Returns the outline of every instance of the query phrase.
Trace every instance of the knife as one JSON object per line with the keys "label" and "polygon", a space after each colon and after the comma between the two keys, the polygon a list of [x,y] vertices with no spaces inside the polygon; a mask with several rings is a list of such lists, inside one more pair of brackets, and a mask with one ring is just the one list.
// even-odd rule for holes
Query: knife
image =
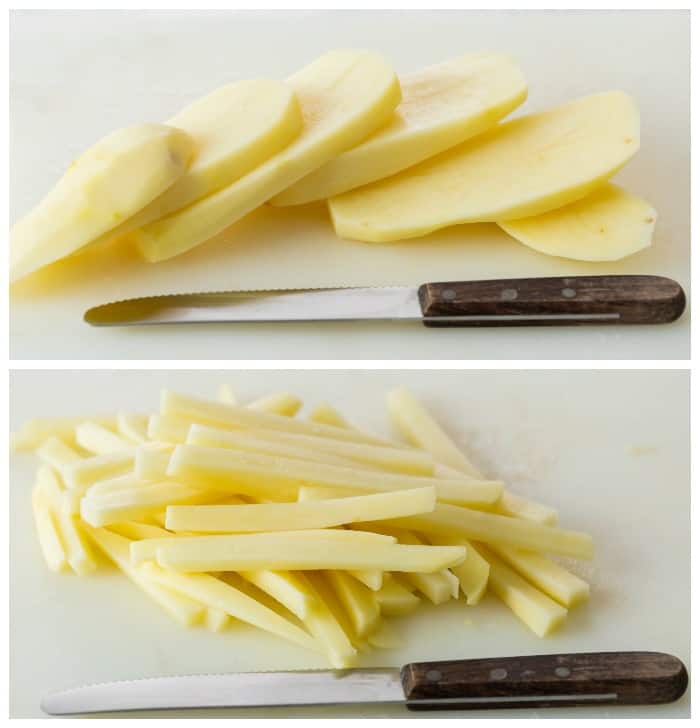
{"label": "knife", "polygon": [[500,326],[598,324],[649,324],[670,322],[680,317],[685,307],[685,293],[677,282],[664,277],[621,275],[512,279],[466,282],[428,283],[415,287],[336,288],[177,294],[129,299],[98,306],[87,311],[84,318],[87,323],[98,326],[148,325],[181,323],[395,320],[421,321],[427,326]]}
{"label": "knife", "polygon": [[48,695],[41,703],[42,711],[54,715],[137,710],[219,707],[246,707],[372,703],[402,703],[411,710],[568,707],[587,705],[634,705],[668,703],[679,699],[687,689],[688,675],[682,661],[670,655],[653,652],[603,652],[412,663],[398,669],[357,669],[342,671],[271,672],[161,677],[88,685]]}

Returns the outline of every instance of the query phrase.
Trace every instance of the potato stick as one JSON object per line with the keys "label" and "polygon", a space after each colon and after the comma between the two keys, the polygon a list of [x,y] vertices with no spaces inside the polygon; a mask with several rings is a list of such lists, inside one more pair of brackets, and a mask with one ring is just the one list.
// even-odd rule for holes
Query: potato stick
{"label": "potato stick", "polygon": [[161,566],[185,572],[214,571],[238,571],[264,569],[274,570],[369,569],[431,573],[460,563],[464,558],[464,548],[457,547],[412,546],[368,541],[356,538],[359,533],[351,531],[337,531],[349,538],[330,537],[326,532],[305,531],[305,537],[291,536],[293,532],[269,534],[254,534],[176,539],[168,539],[156,548],[156,559]]}
{"label": "potato stick", "polygon": [[301,400],[289,393],[281,392],[283,393],[274,393],[255,400],[246,405],[251,409],[289,417],[293,417],[298,412],[302,405]]}
{"label": "potato stick", "polygon": [[350,497],[354,497],[358,495],[358,491],[350,488],[343,488],[327,486],[308,486],[304,485],[299,488],[296,501],[302,503],[302,502],[343,498]]}
{"label": "potato stick", "polygon": [[308,419],[313,422],[344,428],[349,428],[350,424],[336,409],[326,402],[322,402],[315,406],[313,410],[309,414]]}
{"label": "potato stick", "polygon": [[43,556],[49,570],[56,572],[66,570],[68,564],[50,505],[38,485],[32,489],[32,506],[37,536]]}
{"label": "potato stick", "polygon": [[169,445],[162,444],[159,448],[139,448],[136,452],[133,465],[133,473],[135,477],[144,480],[162,480],[166,478],[167,471],[171,455],[174,448]]}
{"label": "potato stick", "polygon": [[408,589],[401,584],[390,574],[385,574],[382,588],[376,592],[375,596],[379,604],[382,615],[391,616],[399,616],[407,614],[415,610],[420,605],[420,599]]}
{"label": "potato stick", "polygon": [[587,583],[554,562],[538,553],[510,548],[503,548],[492,544],[490,550],[528,581],[552,598],[564,606],[570,608],[588,599],[590,592],[590,587]]}
{"label": "potato stick", "polygon": [[43,444],[36,450],[36,454],[41,461],[52,467],[59,472],[63,472],[66,466],[79,461],[83,459],[81,455],[73,448],[65,443],[57,437],[52,436],[45,440]]}
{"label": "potato stick", "polygon": [[476,469],[459,449],[428,412],[406,388],[397,388],[388,393],[386,399],[388,410],[393,423],[406,439],[413,444],[430,453],[437,462],[443,463],[473,477],[481,477]]}
{"label": "potato stick", "polygon": [[129,521],[110,525],[107,529],[133,541],[134,540],[159,538],[169,535],[165,529],[150,524],[133,521]]}
{"label": "potato stick", "polygon": [[465,547],[466,555],[464,562],[451,568],[451,572],[457,577],[461,589],[465,596],[468,605],[474,605],[479,603],[487,589],[489,572],[489,563],[479,553],[474,546],[465,539],[457,537],[452,538],[433,534],[427,534],[427,541],[434,545],[461,545]]}
{"label": "potato stick", "polygon": [[300,575],[287,571],[279,571],[260,570],[256,571],[246,571],[240,572],[240,576],[271,596],[302,621],[306,619],[310,611],[316,604],[316,598],[310,591]]}
{"label": "potato stick", "polygon": [[227,404],[237,404],[237,399],[234,393],[233,389],[230,385],[226,383],[222,383],[218,388],[217,393],[217,401]]}
{"label": "potato stick", "polygon": [[120,412],[117,416],[117,431],[120,436],[127,441],[134,444],[141,444],[148,441],[147,427],[148,423],[148,416],[132,413]]}
{"label": "potato stick", "polygon": [[208,607],[218,609],[241,621],[277,635],[308,649],[318,650],[315,640],[301,629],[275,612],[236,588],[208,574],[181,574],[160,568],[154,564],[149,563],[140,568],[156,583],[162,586],[166,586],[202,603]]}
{"label": "potato stick", "polygon": [[[433,476],[434,466],[431,455],[418,450],[345,442],[306,435],[257,430],[252,430],[251,435],[273,442],[293,445],[318,454],[329,454],[351,461],[351,465],[358,467],[358,463],[378,469],[408,474]],[[194,425],[192,431],[199,430],[199,426]]]}
{"label": "potato stick", "polygon": [[384,575],[381,570],[348,570],[347,573],[373,591],[378,591],[382,587]]}
{"label": "potato stick", "polygon": [[165,509],[163,509],[149,514],[142,519],[146,521],[152,525],[155,525],[165,530]]}
{"label": "potato stick", "polygon": [[130,520],[135,520],[161,509],[171,503],[198,503],[209,502],[216,499],[216,494],[212,495],[211,491],[202,490],[175,483],[157,483],[149,485],[113,492],[97,497],[84,497],[81,502],[80,510],[81,518],[94,527],[99,527]]}
{"label": "potato stick", "polygon": [[545,637],[558,627],[563,622],[567,615],[567,609],[551,599],[530,584],[500,559],[481,545],[476,545],[481,554],[490,563],[489,589],[511,609],[518,618],[536,634],[541,637]]}
{"label": "potato stick", "polygon": [[247,495],[258,495],[274,497],[276,493],[296,495],[301,485],[329,485],[365,491],[392,491],[431,486],[435,487],[438,499],[461,504],[488,506],[497,502],[502,491],[502,483],[495,481],[451,480],[366,471],[257,454],[188,445],[178,445],[173,453],[168,471],[169,476],[189,482],[199,482],[231,492]]}
{"label": "potato stick", "polygon": [[368,635],[378,626],[380,619],[380,609],[373,592],[344,571],[331,570],[325,573],[338,599],[342,605],[351,622],[354,632],[358,637],[362,638]]}
{"label": "potato stick", "polygon": [[[305,572],[307,580],[313,587],[318,596],[327,606],[357,653],[367,652],[367,645],[356,632],[348,614],[337,594],[329,578],[329,570]],[[355,657],[349,657],[346,666],[352,666],[355,661]]]}
{"label": "potato stick", "polygon": [[353,467],[357,465],[354,461],[310,449],[268,439],[253,433],[258,431],[227,431],[193,424],[184,443],[198,446],[238,450],[255,453],[267,454],[272,456],[323,463],[345,467]]}
{"label": "potato stick", "polygon": [[88,535],[101,551],[135,584],[179,622],[186,626],[191,626],[201,621],[205,613],[205,608],[202,604],[168,588],[162,587],[151,580],[142,569],[133,567],[129,561],[129,540],[103,528],[94,528],[86,524],[85,529]]}
{"label": "potato stick", "polygon": [[101,455],[121,451],[129,447],[130,443],[103,426],[91,421],[85,421],[76,426],[75,431],[75,435],[76,443],[85,450],[96,455]]}
{"label": "potato stick", "polygon": [[207,608],[204,621],[207,629],[212,632],[221,632],[227,627],[230,622],[230,616],[223,610],[215,608]]}
{"label": "potato stick", "polygon": [[189,420],[173,415],[154,414],[149,417],[147,428],[147,432],[149,439],[155,442],[173,444],[180,444],[185,442],[187,438],[191,424]]}
{"label": "potato stick", "polygon": [[350,639],[328,602],[329,591],[319,574],[309,572],[299,575],[313,601],[314,606],[308,613],[304,621],[306,627],[319,643],[323,645],[331,665],[336,669],[344,669],[352,665],[356,656],[357,652]]}
{"label": "potato stick", "polygon": [[133,468],[136,447],[122,451],[88,457],[65,467],[63,473],[64,480],[68,488],[82,488],[83,492],[91,485],[101,480],[126,474]]}
{"label": "potato stick", "polygon": [[548,506],[530,500],[506,490],[504,490],[500,500],[496,506],[496,510],[503,515],[520,518],[536,522],[545,525],[555,526],[558,521],[558,514],[556,510]]}
{"label": "potato stick", "polygon": [[[395,538],[385,535],[366,532],[351,532],[343,530],[329,529],[325,530],[313,530],[247,534],[234,536],[238,539],[244,539],[244,543],[254,547],[255,543],[269,544],[284,551],[285,545],[291,541],[302,540],[318,541],[319,537],[325,543],[330,541],[349,545],[364,542],[370,544],[392,544],[396,542]],[[200,543],[215,545],[221,543],[221,539],[227,540],[232,536],[208,536],[172,533],[164,529],[163,537],[140,540],[131,544],[131,555],[132,563],[138,564],[144,561],[156,559],[159,546],[171,544],[173,539],[186,539]],[[238,569],[216,569],[216,571],[242,571]]]}
{"label": "potato stick", "polygon": [[[25,423],[17,433],[13,433],[11,437],[11,451],[19,451],[34,450],[40,446],[44,441],[53,436],[60,439],[70,446],[76,446],[75,433],[76,426],[85,421],[86,417],[43,417],[32,419]],[[94,422],[108,428],[117,427],[114,417],[99,416],[89,418]]]}
{"label": "potato stick", "polygon": [[259,531],[281,531],[328,528],[357,521],[373,521],[433,511],[435,504],[435,488],[420,488],[411,490],[366,495],[329,500],[288,503],[200,506],[169,505],[166,510],[166,527],[170,530],[209,533],[250,532]]}
{"label": "potato stick", "polygon": [[99,481],[87,488],[84,495],[88,498],[95,498],[126,490],[130,490],[140,488],[150,484],[150,481],[139,478],[132,473],[126,473],[128,474]]}
{"label": "potato stick", "polygon": [[288,432],[294,432],[349,441],[364,442],[380,445],[392,445],[379,437],[343,428],[299,420],[284,416],[237,406],[213,402],[172,392],[165,390],[161,397],[161,414],[181,416],[195,423],[234,429],[265,429]]}
{"label": "potato stick", "polygon": [[80,516],[80,505],[82,500],[83,494],[82,490],[72,489],[66,489],[60,494],[60,498],[56,508],[67,515]]}
{"label": "potato stick", "polygon": [[432,513],[387,521],[385,525],[408,529],[420,532],[455,535],[472,540],[535,551],[550,552],[582,559],[591,559],[593,555],[593,546],[591,537],[586,533],[571,531],[497,514],[483,512],[439,502]]}

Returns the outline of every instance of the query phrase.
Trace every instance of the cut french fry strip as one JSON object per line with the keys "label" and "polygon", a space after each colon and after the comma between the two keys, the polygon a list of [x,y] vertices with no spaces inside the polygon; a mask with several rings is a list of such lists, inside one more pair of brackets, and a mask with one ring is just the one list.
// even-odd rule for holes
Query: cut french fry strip
{"label": "cut french fry strip", "polygon": [[[332,538],[324,531],[306,531],[302,532],[280,532],[273,534],[257,534],[196,537],[167,539],[156,547],[156,559],[162,566],[185,572],[258,570],[376,569],[412,572],[435,572],[460,563],[464,558],[464,547],[409,546],[357,538],[358,535],[367,536],[353,531],[340,531]],[[147,542],[134,542],[138,545]]]}
{"label": "cut french fry strip", "polygon": [[68,565],[65,552],[54,519],[50,505],[38,485],[32,489],[32,506],[37,536],[43,556],[48,568],[55,573],[65,570]]}
{"label": "cut french fry strip", "polygon": [[147,432],[148,420],[148,416],[133,413],[121,412],[117,416],[117,431],[120,436],[132,444],[142,444],[148,441],[148,436]]}
{"label": "cut french fry strip", "polygon": [[222,631],[227,627],[230,622],[230,616],[223,610],[215,608],[208,608],[206,611],[204,620],[206,628],[210,631],[217,633]]}
{"label": "cut french fry strip", "polygon": [[263,429],[312,435],[348,441],[364,442],[381,445],[393,445],[378,437],[344,428],[310,422],[248,408],[214,402],[172,392],[165,390],[161,397],[161,414],[176,415],[196,423],[234,429]]}
{"label": "cut french fry strip", "polygon": [[435,508],[435,488],[421,488],[410,490],[375,494],[328,500],[287,503],[199,506],[168,506],[166,513],[166,526],[169,530],[210,533],[251,532],[260,531],[281,531],[328,528],[357,521],[371,521],[429,512]]}
{"label": "cut french fry strip", "polygon": [[107,529],[131,540],[135,540],[159,538],[170,535],[166,530],[160,527],[150,524],[133,521],[129,521],[110,525]]}
{"label": "cut french fry strip", "polygon": [[461,589],[465,596],[468,605],[474,605],[479,603],[487,589],[490,568],[488,561],[482,557],[475,547],[466,540],[458,537],[453,538],[436,536],[435,534],[427,534],[428,542],[434,545],[463,545],[466,552],[465,560],[460,564],[451,568],[451,572],[457,577]]}
{"label": "cut french fry strip", "polygon": [[386,400],[389,413],[393,423],[405,438],[414,445],[430,453],[435,460],[473,477],[480,478],[478,471],[465,456],[428,412],[406,388],[397,388],[388,393]]}
{"label": "cut french fry strip", "polygon": [[468,539],[529,550],[555,553],[581,559],[591,559],[593,555],[593,546],[591,537],[586,533],[571,531],[492,513],[486,513],[439,502],[432,513],[391,520],[386,525],[422,532],[461,536]]}
{"label": "cut french fry strip", "polygon": [[254,410],[275,414],[283,416],[292,417],[298,412],[302,405],[301,400],[290,393],[282,392],[265,396],[250,402],[247,407]]}
{"label": "cut french fry strip", "polygon": [[136,451],[133,463],[133,472],[134,476],[146,481],[163,480],[167,478],[167,471],[171,455],[174,448],[169,445],[162,444],[158,447],[140,448]]}
{"label": "cut french fry strip", "polygon": [[286,571],[277,571],[260,570],[256,571],[246,571],[240,572],[240,577],[253,584],[262,591],[270,595],[302,621],[305,621],[311,609],[316,606],[316,600],[301,575]]}
{"label": "cut french fry strip", "polygon": [[541,637],[545,637],[561,625],[567,614],[567,609],[551,599],[526,581],[517,573],[491,552],[477,545],[481,554],[490,563],[489,589],[514,612],[518,618],[536,634]]}
{"label": "cut french fry strip", "polygon": [[588,599],[590,592],[588,583],[571,573],[551,560],[537,553],[522,550],[491,545],[490,550],[498,556],[507,564],[535,586],[565,607],[570,608]]}
{"label": "cut french fry strip", "polygon": [[149,417],[147,429],[147,433],[150,440],[161,443],[180,444],[186,442],[190,427],[190,421],[184,418],[172,415],[153,414]]}
{"label": "cut french fry strip", "polygon": [[378,591],[382,587],[384,575],[381,570],[348,570],[348,574],[356,579],[373,591]]}
{"label": "cut french fry strip", "polygon": [[124,475],[99,481],[90,486],[85,492],[85,497],[90,498],[94,498],[111,494],[127,490],[127,491],[142,488],[150,484],[149,481],[144,480],[131,473]]}
{"label": "cut french fry strip", "polygon": [[[75,446],[75,427],[85,421],[86,417],[41,417],[31,419],[22,426],[18,432],[14,433],[11,438],[11,447],[12,451],[36,450],[43,442],[51,437],[57,437],[70,446]],[[110,428],[116,427],[115,417],[90,417],[91,421]]]}
{"label": "cut french fry strip", "polygon": [[415,610],[420,604],[420,599],[408,589],[397,581],[391,574],[385,574],[383,584],[380,590],[376,591],[376,599],[380,606],[381,614],[388,616],[401,616],[409,613]]}
{"label": "cut french fry strip", "polygon": [[86,458],[65,467],[63,471],[63,476],[67,487],[85,490],[98,481],[126,474],[133,468],[136,448],[130,448],[125,450]]}
{"label": "cut french fry strip", "polygon": [[[370,544],[394,544],[397,540],[391,536],[366,532],[351,532],[341,529],[328,529],[326,530],[314,530],[236,535],[234,539],[244,539],[244,543],[252,547],[258,542],[271,545],[279,545],[283,550],[286,537],[294,541],[301,539],[316,542],[321,538],[325,542],[335,542],[347,545],[363,542]],[[232,536],[208,536],[184,534],[176,534],[164,529],[161,537],[140,540],[131,544],[131,555],[132,563],[137,564],[150,560],[156,560],[159,547],[171,545],[174,539],[194,542],[195,546],[199,543],[214,545],[222,543],[221,539],[227,540]],[[238,569],[212,569],[212,571],[242,571]]]}
{"label": "cut french fry strip", "polygon": [[504,490],[500,500],[496,507],[497,511],[504,515],[520,518],[536,522],[545,525],[555,526],[558,521],[558,514],[556,510],[550,507],[525,498],[508,491]]}
{"label": "cut french fry strip", "polygon": [[315,406],[309,414],[308,419],[313,422],[344,428],[349,428],[350,424],[336,409],[326,402],[322,402]]}
{"label": "cut french fry strip", "polygon": [[107,428],[97,423],[89,421],[85,421],[76,426],[75,431],[75,435],[76,443],[85,450],[96,455],[100,455],[122,451],[130,446],[130,443]]}
{"label": "cut french fry strip", "polygon": [[126,576],[172,616],[177,621],[186,626],[191,626],[201,621],[205,613],[205,607],[200,603],[168,588],[163,587],[156,583],[145,574],[143,570],[132,566],[129,561],[129,540],[104,528],[94,528],[86,524],[85,528],[88,535],[97,546]]}
{"label": "cut french fry strip", "polygon": [[188,444],[218,447],[235,446],[243,437],[254,438],[257,443],[262,440],[268,443],[270,453],[275,448],[282,457],[286,447],[295,448],[304,454],[304,459],[328,463],[342,465],[353,467],[366,467],[414,475],[432,476],[434,469],[432,457],[426,453],[413,449],[387,447],[356,443],[352,443],[306,435],[258,430],[249,432],[224,431],[199,425],[192,425],[187,440]]}
{"label": "cut french fry strip", "polygon": [[73,448],[55,436],[51,436],[44,441],[41,446],[37,448],[36,453],[40,460],[52,467],[59,472],[63,472],[66,467],[83,459],[81,455]]}
{"label": "cut french fry strip", "polygon": [[392,491],[434,486],[439,500],[466,505],[487,507],[496,503],[502,493],[502,484],[498,481],[478,481],[469,479],[453,480],[385,473],[333,466],[259,454],[179,444],[174,451],[168,470],[170,476],[182,481],[204,483],[208,486],[244,495],[271,497],[281,494],[295,497],[301,485],[325,485],[364,491]]}
{"label": "cut french fry strip", "polygon": [[379,605],[372,591],[345,572],[332,570],[325,573],[338,599],[342,605],[352,625],[354,632],[358,637],[362,638],[368,635],[377,628],[380,620],[380,610]]}
{"label": "cut french fry strip", "polygon": [[217,401],[227,404],[237,404],[237,399],[234,393],[233,389],[230,385],[226,383],[222,383],[219,387],[217,391]]}
{"label": "cut french fry strip", "polygon": [[298,627],[270,609],[236,588],[208,574],[181,574],[163,569],[151,563],[142,566],[143,573],[156,583],[181,593],[211,608],[220,610],[239,620],[274,634],[309,649],[317,650],[318,646],[313,638]]}
{"label": "cut french fry strip", "polygon": [[208,491],[176,483],[158,483],[115,491],[96,497],[82,498],[80,512],[83,520],[95,527],[99,527],[130,520],[136,520],[164,508],[171,503],[198,503],[215,501],[217,496]]}

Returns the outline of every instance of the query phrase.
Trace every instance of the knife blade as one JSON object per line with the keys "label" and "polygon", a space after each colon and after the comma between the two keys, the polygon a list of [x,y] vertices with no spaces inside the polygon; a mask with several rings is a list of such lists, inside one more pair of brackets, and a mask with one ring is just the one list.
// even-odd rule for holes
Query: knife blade
{"label": "knife blade", "polygon": [[364,287],[215,292],[163,295],[112,302],[89,309],[84,316],[86,322],[95,326],[112,326],[203,323],[362,321],[421,321],[427,326],[493,326],[666,323],[678,319],[685,307],[685,295],[679,283],[664,277],[623,275],[512,279],[466,282],[427,283],[417,287]]}
{"label": "knife blade", "polygon": [[413,663],[400,668],[336,671],[272,672],[160,677],[87,685],[52,694],[44,698],[41,705],[43,712],[54,715],[123,711],[220,707],[246,707],[375,703],[404,703],[407,708],[415,710],[509,708],[623,704],[632,705],[674,702],[684,694],[688,681],[686,667],[674,656],[652,652],[602,652]]}

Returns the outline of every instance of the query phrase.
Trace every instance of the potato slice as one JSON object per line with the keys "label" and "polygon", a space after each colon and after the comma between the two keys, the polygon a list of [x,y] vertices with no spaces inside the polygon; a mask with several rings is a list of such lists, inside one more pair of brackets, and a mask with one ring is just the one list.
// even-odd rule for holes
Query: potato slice
{"label": "potato slice", "polygon": [[386,525],[422,532],[462,536],[468,539],[529,550],[550,552],[582,559],[591,559],[593,555],[593,546],[591,537],[585,533],[562,529],[516,518],[512,518],[498,514],[483,512],[439,502],[432,513],[387,521]]}
{"label": "potato slice", "polygon": [[623,92],[608,92],[585,97],[551,110],[522,117],[499,125],[491,131],[395,176],[330,199],[329,206],[336,232],[341,237],[373,242],[383,242],[418,237],[450,225],[479,222],[504,222],[545,213],[583,198],[604,183],[630,159],[639,147],[639,114],[633,100]]}
{"label": "potato slice", "polygon": [[274,598],[302,621],[306,620],[311,610],[317,606],[317,600],[308,588],[307,584],[301,575],[286,571],[256,570],[258,571],[240,571],[240,576]]}
{"label": "potato slice", "polygon": [[33,211],[13,225],[10,236],[10,280],[14,281],[80,249],[133,215],[172,185],[186,171],[194,151],[193,141],[186,133],[173,127],[155,124],[140,124],[117,131],[103,139],[76,160],[57,184]]}
{"label": "potato slice", "polygon": [[[35,450],[51,437],[56,437],[71,446],[75,446],[75,427],[85,420],[85,417],[40,417],[31,419],[22,426],[19,431],[11,434],[11,450],[14,452],[18,451]],[[116,428],[116,419],[112,417],[91,417],[90,420],[109,428]]]}
{"label": "potato slice", "polygon": [[67,465],[64,469],[64,479],[68,488],[79,490],[83,493],[93,484],[99,481],[125,474],[131,470],[133,466],[137,448],[133,447],[128,449],[85,458],[72,464]]}
{"label": "potato slice", "polygon": [[496,504],[502,492],[502,484],[498,481],[480,481],[466,478],[451,480],[362,470],[259,454],[190,445],[178,445],[171,458],[168,473],[169,477],[185,482],[195,483],[233,493],[257,497],[286,498],[290,496],[294,499],[302,485],[326,485],[362,491],[385,492],[434,486],[439,500],[459,504],[486,507]]}
{"label": "potato slice", "polygon": [[424,488],[318,501],[287,503],[198,506],[169,505],[166,510],[166,528],[174,532],[182,531],[207,533],[262,532],[328,528],[357,521],[370,521],[428,512],[434,509],[436,498],[434,488]]}
{"label": "potato slice", "polygon": [[161,447],[139,448],[134,455],[133,464],[133,473],[135,477],[144,480],[165,480],[170,459],[174,447],[162,445]]}
{"label": "potato slice", "polygon": [[128,449],[131,445],[130,443],[101,425],[95,422],[85,421],[76,426],[75,431],[76,442],[82,448],[87,451],[96,455],[118,452]]}
{"label": "potato slice", "polygon": [[657,213],[650,204],[612,184],[605,184],[584,198],[560,208],[531,217],[499,223],[501,228],[518,241],[538,251],[549,255],[584,261],[617,261],[651,246]]}
{"label": "potato slice", "polygon": [[504,491],[498,504],[496,510],[504,515],[525,519],[546,525],[556,525],[558,521],[558,514],[556,510],[550,507],[515,494],[509,491]]}
{"label": "potato slice", "polygon": [[298,412],[302,405],[301,400],[290,393],[282,392],[280,393],[274,393],[257,399],[251,402],[247,406],[248,408],[284,416],[292,417]]}
{"label": "potato slice", "polygon": [[388,616],[401,616],[409,613],[415,610],[420,604],[420,598],[404,586],[391,574],[385,574],[383,585],[376,593],[376,598],[380,606],[381,614]]}
{"label": "potato slice", "polygon": [[490,566],[489,579],[489,589],[495,593],[532,631],[540,637],[545,637],[562,624],[567,615],[567,609],[548,597],[523,579],[500,559],[486,549],[479,547],[481,555],[488,561]]}
{"label": "potato slice", "polygon": [[303,127],[298,137],[284,149],[232,184],[182,210],[143,227],[134,234],[142,256],[152,262],[167,259],[185,252],[214,236],[304,176],[362,140],[387,120],[400,100],[400,89],[397,78],[389,65],[380,55],[367,51],[340,50],[327,53],[286,81],[298,97],[303,117]]}
{"label": "potato slice", "polygon": [[480,602],[487,588],[490,568],[488,562],[480,554],[475,547],[466,540],[458,537],[452,538],[428,533],[427,538],[428,542],[434,545],[460,545],[465,548],[466,556],[463,562],[451,568],[452,572],[458,580],[461,589],[465,596],[468,605],[474,605]]}
{"label": "potato slice", "polygon": [[123,438],[133,444],[142,444],[148,441],[147,429],[148,421],[148,416],[133,413],[121,412],[117,414],[117,432]]}
{"label": "potato slice", "polygon": [[54,572],[64,571],[68,565],[66,556],[52,512],[51,506],[40,488],[37,484],[32,491],[32,506],[37,537],[43,556],[48,568]]}
{"label": "potato slice", "polygon": [[527,94],[527,85],[522,73],[513,60],[504,54],[483,52],[467,54],[401,77],[402,100],[390,121],[361,143],[327,163],[271,200],[273,205],[297,205],[328,198],[392,175],[440,153],[487,130],[524,101]]}
{"label": "potato slice", "polygon": [[322,402],[313,408],[308,417],[310,421],[342,428],[349,428],[350,424],[333,406],[326,402]]}
{"label": "potato slice", "polygon": [[67,466],[82,460],[82,456],[74,449],[56,437],[51,436],[35,451],[41,461],[54,468],[57,472],[62,473]]}

